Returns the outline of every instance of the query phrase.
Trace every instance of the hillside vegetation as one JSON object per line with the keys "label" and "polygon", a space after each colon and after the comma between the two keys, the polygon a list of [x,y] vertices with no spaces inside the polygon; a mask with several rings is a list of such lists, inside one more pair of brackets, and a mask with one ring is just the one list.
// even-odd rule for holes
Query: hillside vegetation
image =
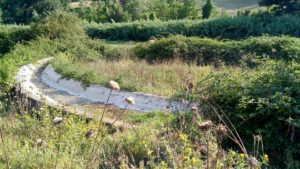
{"label": "hillside vegetation", "polygon": [[[265,10],[242,10],[237,15],[229,17],[214,5],[230,9],[256,4],[257,1],[238,2],[234,0],[229,5],[223,1],[210,1],[203,9],[198,0],[186,1],[137,0],[119,1],[111,0],[94,2],[88,6],[81,6],[72,9],[68,8],[69,0],[57,0],[53,1],[39,0],[31,1],[21,0],[17,1],[1,0],[0,5],[0,56],[0,168],[62,168],[108,169],[112,168],[187,169],[193,168],[206,169],[236,168],[245,169],[285,168],[290,169],[300,168],[299,154],[300,132],[300,64],[299,60],[300,52],[300,2],[291,0],[277,1],[263,0],[260,4]],[[111,89],[107,103],[94,103],[90,105],[82,105],[82,110],[95,115],[94,119],[70,114],[66,108],[49,107],[43,103],[35,105],[19,95],[15,87],[15,75],[20,66],[53,56],[50,64],[63,78],[79,80],[84,88],[97,83]],[[160,95],[177,104],[173,107],[166,107],[159,112],[138,113],[130,110],[131,105],[140,101],[133,98],[124,98],[124,102],[127,106],[122,109],[117,109],[109,103],[110,96],[115,94],[117,89]],[[110,125],[103,124],[102,117],[109,117],[125,125],[116,128],[113,121]],[[65,105],[72,108],[78,105]],[[205,20],[201,13],[207,14]],[[27,25],[10,25],[16,23]]]}
{"label": "hillside vegetation", "polygon": [[95,24],[87,25],[86,30],[89,36],[93,38],[99,38],[115,40],[130,40],[145,41],[152,37],[159,37],[177,34],[188,36],[194,36],[215,38],[222,39],[239,39],[251,36],[261,36],[265,34],[272,35],[272,36],[287,35],[296,37],[300,37],[300,33],[299,29],[300,21],[299,17],[286,15],[282,16],[263,15],[261,16],[248,16],[228,17],[224,17],[206,20],[175,20],[163,22],[164,21],[139,21],[127,23],[99,24]]}

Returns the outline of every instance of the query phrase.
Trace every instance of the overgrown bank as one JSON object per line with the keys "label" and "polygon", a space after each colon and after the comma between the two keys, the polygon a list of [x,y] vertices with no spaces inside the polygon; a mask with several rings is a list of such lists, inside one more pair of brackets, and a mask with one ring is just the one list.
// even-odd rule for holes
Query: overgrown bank
{"label": "overgrown bank", "polygon": [[237,128],[243,139],[247,140],[247,147],[253,147],[253,136],[260,136],[255,139],[262,139],[264,148],[271,158],[271,164],[280,168],[298,168],[300,164],[296,157],[299,155],[299,141],[300,135],[299,121],[300,117],[299,115],[300,107],[299,103],[300,99],[300,64],[298,63],[268,60],[266,61],[259,61],[257,67],[251,69],[244,67],[240,69],[228,68],[223,68],[222,71],[216,71],[206,75],[199,81],[197,81],[195,89],[191,91],[188,96],[184,91],[176,97],[187,99],[191,102],[195,102],[202,103],[202,109],[206,109],[205,102],[218,104]]}

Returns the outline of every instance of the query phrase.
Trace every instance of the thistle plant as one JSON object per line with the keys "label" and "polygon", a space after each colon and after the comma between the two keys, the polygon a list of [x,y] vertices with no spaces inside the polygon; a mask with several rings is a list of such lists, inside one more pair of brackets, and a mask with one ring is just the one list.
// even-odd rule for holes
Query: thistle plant
{"label": "thistle plant", "polygon": [[[97,140],[99,136],[101,129],[102,123],[103,125],[103,120],[106,110],[109,105],[108,103],[112,93],[115,90],[120,90],[120,87],[118,83],[112,80],[108,82],[108,86],[110,89],[110,91],[107,99],[102,113],[100,119],[97,130],[97,133],[94,139],[93,145],[92,147],[90,156],[87,163],[86,169],[87,169],[91,168],[92,162],[93,164],[95,154],[98,150],[99,145],[101,141],[98,142]],[[102,141],[104,134],[102,134]],[[96,145],[97,143],[97,147]]]}

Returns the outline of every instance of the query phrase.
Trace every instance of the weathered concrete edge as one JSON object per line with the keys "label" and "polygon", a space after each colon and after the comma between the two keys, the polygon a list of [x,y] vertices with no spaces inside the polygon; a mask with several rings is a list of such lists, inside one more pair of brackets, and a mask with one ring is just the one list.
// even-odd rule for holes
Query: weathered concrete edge
{"label": "weathered concrete edge", "polygon": [[[37,103],[44,103],[51,108],[60,109],[65,112],[71,114],[73,114],[81,116],[86,116],[87,119],[94,118],[96,118],[92,115],[84,114],[73,109],[68,108],[49,97],[44,95],[35,85],[35,84],[31,82],[32,76],[36,74],[44,68],[53,58],[52,56],[51,58],[47,58],[39,60],[36,64],[29,64],[21,66],[18,70],[16,76],[16,84],[18,84],[20,89],[21,94],[33,101]],[[128,124],[118,121],[114,123],[114,126],[118,128],[122,127],[123,128],[131,128],[132,126]],[[108,124],[112,124],[114,120],[109,118],[104,117],[103,119],[103,123]]]}

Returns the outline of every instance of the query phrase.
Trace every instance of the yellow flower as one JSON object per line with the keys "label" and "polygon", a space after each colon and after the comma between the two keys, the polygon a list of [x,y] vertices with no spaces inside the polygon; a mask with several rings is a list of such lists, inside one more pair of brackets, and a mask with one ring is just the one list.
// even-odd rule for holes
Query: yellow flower
{"label": "yellow flower", "polygon": [[194,157],[192,157],[191,161],[193,165],[197,162],[197,159]]}
{"label": "yellow flower", "polygon": [[163,161],[161,161],[161,163],[162,169],[167,169],[167,164]]}
{"label": "yellow flower", "polygon": [[192,152],[192,148],[186,148],[185,152],[186,150],[186,153],[191,153]]}
{"label": "yellow flower", "polygon": [[244,153],[240,153],[239,157],[240,156],[243,160],[245,158],[245,154]]}
{"label": "yellow flower", "polygon": [[185,161],[188,160],[188,156],[183,156],[183,160]]}
{"label": "yellow flower", "polygon": [[266,154],[264,154],[263,159],[265,162],[269,162],[269,156]]}
{"label": "yellow flower", "polygon": [[181,134],[183,133],[179,134],[179,137],[181,140],[185,140],[186,137],[185,134]]}

